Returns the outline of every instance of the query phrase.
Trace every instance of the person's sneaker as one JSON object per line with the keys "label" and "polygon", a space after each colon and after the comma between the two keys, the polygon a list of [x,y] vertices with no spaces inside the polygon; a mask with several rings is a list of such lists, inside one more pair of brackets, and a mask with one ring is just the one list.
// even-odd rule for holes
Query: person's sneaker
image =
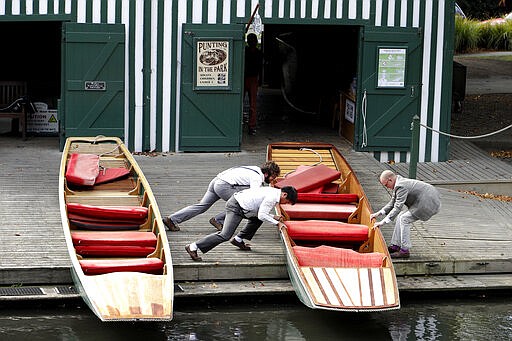
{"label": "person's sneaker", "polygon": [[185,246],[185,249],[189,255],[192,259],[192,260],[197,261],[202,261],[202,259],[199,255],[198,257],[197,249],[196,251],[192,251],[190,248],[190,244],[189,244]]}
{"label": "person's sneaker", "polygon": [[399,249],[401,250],[391,253],[390,256],[392,258],[408,258],[410,257],[410,253],[409,250],[403,249]]}
{"label": "person's sneaker", "polygon": [[167,229],[171,231],[179,231],[180,229],[180,227],[176,224],[174,224],[170,218],[171,217],[165,217],[164,219],[163,217],[163,222]]}
{"label": "person's sneaker", "polygon": [[400,247],[396,245],[390,245],[388,248],[389,253],[393,253],[399,251],[400,249]]}
{"label": "person's sneaker", "polygon": [[234,238],[231,240],[231,244],[238,247],[239,248],[244,251],[251,251],[251,247],[248,245],[243,242],[245,241],[239,242]]}
{"label": "person's sneaker", "polygon": [[211,225],[213,225],[218,231],[222,231],[223,227],[223,224],[219,223],[215,218],[216,217],[212,217],[209,221]]}
{"label": "person's sneaker", "polygon": [[256,135],[256,131],[257,133],[256,129],[249,129],[249,135],[253,136]]}

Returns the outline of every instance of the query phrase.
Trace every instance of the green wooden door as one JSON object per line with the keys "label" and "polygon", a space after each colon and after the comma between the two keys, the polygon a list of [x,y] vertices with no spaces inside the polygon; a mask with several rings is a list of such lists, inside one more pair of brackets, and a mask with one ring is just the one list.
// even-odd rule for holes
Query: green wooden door
{"label": "green wooden door", "polygon": [[354,148],[359,151],[386,150],[405,151],[409,149],[411,138],[411,123],[414,115],[419,115],[419,108],[421,91],[420,76],[422,68],[422,38],[419,29],[372,27],[367,27],[363,34],[361,58],[361,83],[358,87],[358,100],[360,104],[357,108],[356,135],[354,139]]}
{"label": "green wooden door", "polygon": [[243,59],[245,43],[244,38],[244,26],[236,24],[232,25],[214,25],[184,24],[182,38],[181,88],[179,126],[179,144],[178,149],[182,151],[240,151],[242,129]]}
{"label": "green wooden door", "polygon": [[62,60],[62,83],[61,100],[59,105],[61,122],[60,123],[61,145],[68,136],[95,136],[99,135],[124,137],[124,92],[125,62],[124,58],[125,50],[125,30],[123,24],[88,24],[67,23],[63,25]]}

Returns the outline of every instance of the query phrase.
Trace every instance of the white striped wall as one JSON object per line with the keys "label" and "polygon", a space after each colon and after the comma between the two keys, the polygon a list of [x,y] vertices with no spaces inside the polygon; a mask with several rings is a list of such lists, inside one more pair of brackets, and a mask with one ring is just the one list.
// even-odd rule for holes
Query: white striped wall
{"label": "white striped wall", "polygon": [[[225,24],[246,22],[258,1],[254,0],[12,0],[0,0],[0,16],[24,16],[69,15],[79,23],[124,23],[126,28],[126,99],[125,104],[126,140],[131,150],[140,151],[145,149],[165,151],[179,150],[178,132],[172,133],[179,126],[181,47],[181,25],[191,18],[191,23]],[[348,25],[352,21],[357,24],[392,27],[422,27],[424,36],[423,57],[424,61],[421,72],[422,82],[420,122],[445,131],[450,128],[443,125],[450,110],[447,99],[443,98],[447,92],[443,90],[443,72],[446,25],[445,6],[454,6],[452,0],[260,0],[260,14],[263,24],[278,19],[281,23],[335,21]],[[421,128],[419,161],[438,161],[443,148],[438,135]],[[150,146],[143,146],[143,96],[146,91],[151,99],[150,116]],[[409,153],[386,151],[374,153],[383,162],[407,162],[410,157]],[[144,89],[142,70],[145,56],[151,58],[151,76],[150,89]],[[150,27],[151,53],[143,53],[144,27]],[[147,1],[151,2],[151,16],[143,16]],[[163,11],[163,25],[157,25],[157,15]],[[129,98],[129,89],[135,89],[135,98]],[[130,114],[135,127],[128,127]],[[157,35],[163,35],[162,44],[157,41]],[[151,20],[150,26],[144,24],[144,20]],[[158,60],[171,61],[158,65]],[[136,48],[130,50],[131,42]],[[120,5],[122,11],[115,11]],[[173,40],[173,33],[179,39]],[[133,36],[134,42],[128,41]],[[134,8],[136,13],[130,13]],[[172,59],[173,51],[176,57]]]}

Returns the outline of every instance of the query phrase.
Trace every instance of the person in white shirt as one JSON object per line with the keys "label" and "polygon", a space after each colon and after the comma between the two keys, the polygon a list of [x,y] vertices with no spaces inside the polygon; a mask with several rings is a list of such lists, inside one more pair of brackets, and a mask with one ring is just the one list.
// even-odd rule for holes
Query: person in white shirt
{"label": "person in white shirt", "polygon": [[[276,162],[271,161],[264,163],[261,167],[255,166],[245,166],[233,167],[218,174],[210,183],[206,192],[200,202],[186,207],[163,219],[164,224],[170,231],[180,231],[179,223],[186,221],[208,210],[214,203],[220,199],[227,200],[235,193],[248,188],[256,188],[260,187],[265,183],[269,184],[280,175],[280,169]],[[223,211],[210,219],[210,223],[218,230],[222,230],[222,226],[225,218],[225,212]]]}
{"label": "person in white shirt", "polygon": [[[278,203],[283,204],[295,204],[297,200],[297,192],[295,188],[291,186],[286,186],[280,189],[269,187],[250,188],[236,193],[226,202],[226,216],[225,223],[222,230],[208,235],[197,241],[185,246],[187,252],[194,261],[201,261],[202,259],[198,254],[197,250],[199,250],[204,254],[220,244],[230,239],[232,244],[245,251],[250,251],[251,247],[243,241],[245,240],[251,240],[261,225],[265,222],[276,225],[280,228],[284,226],[282,216],[272,215],[271,212]],[[240,223],[244,219],[248,219],[247,223],[235,237],[231,239]]]}

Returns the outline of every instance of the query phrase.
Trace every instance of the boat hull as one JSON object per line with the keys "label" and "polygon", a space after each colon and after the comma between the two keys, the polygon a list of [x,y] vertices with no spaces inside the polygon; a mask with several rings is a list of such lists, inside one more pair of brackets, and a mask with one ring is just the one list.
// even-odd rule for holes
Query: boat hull
{"label": "boat hull", "polygon": [[[313,217],[325,215],[330,219],[307,218],[308,210],[296,213],[291,205],[279,205],[276,212],[284,216],[286,227],[280,230],[280,237],[286,253],[287,267],[291,282],[300,301],[310,308],[341,311],[367,312],[400,309],[400,301],[396,277],[386,244],[380,229],[373,227],[373,222],[370,218],[371,209],[364,192],[353,171],[339,151],[332,144],[316,143],[283,142],[269,145],[267,151],[267,160],[272,160],[279,164],[285,179],[278,179],[274,186],[279,187],[279,182],[286,180],[283,184],[298,184],[309,191],[307,195],[302,195],[299,190],[299,199],[303,197],[312,198],[317,197],[323,202],[312,207],[318,207],[341,204],[329,203],[327,198],[333,197],[350,200],[357,194],[358,202],[344,205],[354,205],[353,213],[347,218],[339,221],[323,212],[314,212]],[[318,164],[339,171],[339,178],[331,182],[332,176],[321,187],[330,194],[322,193],[314,189],[315,181],[322,182],[320,173],[311,173],[311,176],[297,175],[300,171],[314,169]],[[302,225],[313,230],[329,231],[328,226],[335,226],[331,235],[320,235],[315,231],[305,229],[297,230]],[[367,229],[368,233],[362,236],[347,231],[354,227]],[[321,261],[327,249],[330,253]],[[306,256],[298,251],[308,250]],[[346,242],[348,237],[352,238],[350,242]],[[346,257],[341,260],[340,254]]]}
{"label": "boat hull", "polygon": [[[173,275],[172,260],[166,234],[155,198],[148,183],[136,161],[119,138],[113,137],[69,137],[66,142],[62,155],[59,179],[59,200],[63,230],[71,262],[71,272],[77,290],[90,308],[102,321],[168,321],[173,319],[174,283]],[[70,154],[98,155],[100,169],[115,167],[120,167],[129,170],[127,176],[100,184],[91,186],[73,186],[66,180],[66,173],[70,160]],[[130,208],[129,213],[148,212],[143,224],[136,220],[132,224],[138,228],[125,231],[126,223],[118,224],[116,215],[97,224],[93,220],[103,214],[123,214],[125,208]],[[75,213],[71,213],[69,208],[78,206],[93,212],[88,216],[83,216],[83,224],[79,224]],[[143,246],[143,250],[149,249],[143,256],[128,253],[124,254],[125,250],[141,250],[140,246],[133,244],[141,242],[147,245],[148,241],[152,246]],[[95,251],[91,254],[82,252],[80,248],[91,248]],[[156,264],[157,270],[147,271],[147,265]],[[123,239],[124,235],[133,237]],[[77,240],[79,234],[83,239]]]}

